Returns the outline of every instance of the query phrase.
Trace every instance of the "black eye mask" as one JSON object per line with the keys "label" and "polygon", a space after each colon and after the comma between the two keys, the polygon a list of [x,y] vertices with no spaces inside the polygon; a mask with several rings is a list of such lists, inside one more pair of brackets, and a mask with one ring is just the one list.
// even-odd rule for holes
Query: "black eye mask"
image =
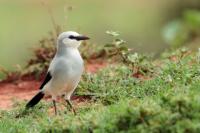
{"label": "black eye mask", "polygon": [[75,36],[71,35],[70,34],[69,39],[73,39],[78,41],[83,40],[89,40],[91,38],[84,36]]}

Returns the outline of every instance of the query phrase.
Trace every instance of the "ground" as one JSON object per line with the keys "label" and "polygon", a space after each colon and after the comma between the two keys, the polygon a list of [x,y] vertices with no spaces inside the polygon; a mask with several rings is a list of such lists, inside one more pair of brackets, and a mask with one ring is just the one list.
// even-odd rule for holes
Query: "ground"
{"label": "ground", "polygon": [[0,108],[3,109],[8,109],[12,108],[13,102],[15,100],[27,100],[34,96],[37,93],[40,83],[41,82],[32,80],[33,81],[20,81],[16,83],[0,83],[0,99],[1,97]]}
{"label": "ground", "polygon": [[[2,102],[9,101],[10,103],[9,109],[4,110],[0,110],[0,132],[6,133],[17,132],[27,133],[28,132],[48,132],[75,133],[79,132],[84,133],[119,133],[136,133],[140,132],[147,133],[199,133],[200,129],[200,97],[199,99],[200,91],[200,70],[199,53],[195,53],[184,49],[181,49],[176,51],[164,53],[159,59],[151,60],[140,55],[134,57],[133,64],[129,64],[121,62],[107,65],[103,63],[97,65],[92,63],[88,66],[86,66],[86,71],[83,75],[74,95],[77,97],[72,97],[76,109],[77,115],[74,115],[72,111],[68,108],[63,108],[67,105],[63,102],[58,102],[58,115],[54,114],[53,106],[52,102],[47,102],[43,100],[33,108],[26,110],[23,108],[27,101],[18,98],[25,93],[20,93],[23,88],[28,100],[36,92],[40,82],[34,82],[35,86],[33,92],[26,89],[32,88],[32,81],[17,81],[11,84],[1,83],[1,87],[7,87],[10,94],[6,92],[6,88],[1,90],[4,97],[5,92],[6,96]],[[16,86],[20,92],[18,92],[11,108],[12,101],[10,96]],[[31,93],[29,98],[27,90]],[[88,70],[93,70],[92,73]]]}

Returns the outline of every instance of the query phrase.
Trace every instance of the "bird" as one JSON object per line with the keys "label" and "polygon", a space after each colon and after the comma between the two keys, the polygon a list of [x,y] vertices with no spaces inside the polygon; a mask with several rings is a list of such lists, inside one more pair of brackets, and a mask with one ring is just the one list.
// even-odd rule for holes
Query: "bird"
{"label": "bird", "polygon": [[67,103],[74,113],[75,114],[77,113],[73,107],[71,100],[71,96],[76,88],[81,78],[81,76],[84,70],[84,63],[82,58],[78,49],[81,44],[82,40],[89,40],[90,38],[86,36],[80,34],[74,31],[67,31],[60,34],[57,39],[57,44],[56,53],[52,60],[50,64],[46,75],[43,82],[39,88],[39,90],[37,94],[26,104],[25,108],[28,109],[33,107],[46,95],[51,96],[53,102],[54,110],[55,114],[57,114],[56,99],[61,96],[64,96],[64,98]]}

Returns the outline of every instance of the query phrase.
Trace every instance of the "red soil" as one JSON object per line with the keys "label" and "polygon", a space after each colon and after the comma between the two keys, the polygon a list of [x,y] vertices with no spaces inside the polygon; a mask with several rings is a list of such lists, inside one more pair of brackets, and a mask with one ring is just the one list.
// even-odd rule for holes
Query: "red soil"
{"label": "red soil", "polygon": [[0,109],[6,109],[11,108],[14,100],[27,100],[29,99],[37,93],[37,90],[41,82],[32,80],[33,81],[20,81],[17,83],[0,83]]}
{"label": "red soil", "polygon": [[[17,101],[24,100],[28,100],[34,96],[36,94],[41,83],[42,82],[29,78],[31,79],[22,80],[18,80],[15,82],[0,82],[0,109],[11,109],[13,105],[13,102],[17,100]],[[100,69],[106,66],[107,65],[106,63],[101,61],[102,62],[90,61],[86,66],[86,71],[89,72],[94,73],[98,71]],[[84,101],[84,98],[82,97],[72,97],[72,100],[75,100],[75,102],[80,102]]]}
{"label": "red soil", "polygon": [[106,62],[102,61],[98,61],[98,62],[95,60],[91,60],[87,62],[89,63],[86,65],[86,71],[88,72],[95,73],[100,69],[106,66],[108,64]]}

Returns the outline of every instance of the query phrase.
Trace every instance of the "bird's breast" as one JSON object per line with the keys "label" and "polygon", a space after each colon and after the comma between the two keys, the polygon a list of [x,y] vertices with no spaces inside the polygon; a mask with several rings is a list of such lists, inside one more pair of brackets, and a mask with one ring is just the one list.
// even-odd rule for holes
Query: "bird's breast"
{"label": "bird's breast", "polygon": [[83,71],[84,67],[83,61],[80,55],[77,55],[73,56],[63,56],[56,59],[55,60],[52,64],[52,73],[54,78],[59,80],[62,81],[67,81],[73,79],[71,80],[76,80],[76,78],[80,78],[81,75]]}

